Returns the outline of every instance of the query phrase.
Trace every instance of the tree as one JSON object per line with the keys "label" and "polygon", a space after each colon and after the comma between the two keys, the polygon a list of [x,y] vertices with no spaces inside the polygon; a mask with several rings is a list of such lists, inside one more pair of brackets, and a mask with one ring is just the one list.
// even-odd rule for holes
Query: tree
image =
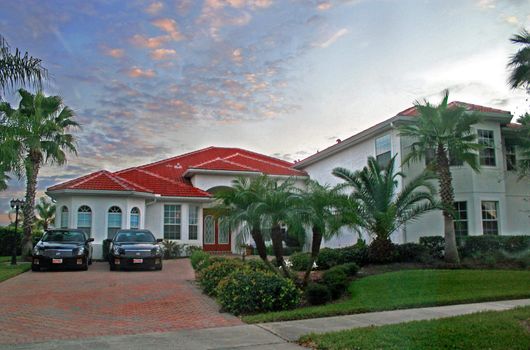
{"label": "tree", "polygon": [[62,165],[66,163],[66,152],[76,153],[75,140],[73,135],[68,132],[72,129],[80,126],[74,119],[74,112],[68,107],[64,105],[62,99],[58,96],[45,96],[41,91],[34,95],[23,89],[19,89],[21,99],[18,109],[14,109],[6,102],[0,104],[0,111],[5,117],[0,125],[2,137],[0,145],[0,155],[8,154],[13,156],[8,157],[9,163],[3,157],[0,168],[14,171],[17,175],[26,177],[26,187],[25,204],[23,208],[24,218],[23,226],[24,234],[22,245],[22,254],[26,257],[31,254],[32,244],[31,238],[34,221],[34,208],[38,174],[41,167],[46,164],[53,164]]}
{"label": "tree", "polygon": [[433,154],[433,161],[427,166],[435,171],[438,177],[440,196],[443,210],[445,247],[445,261],[459,264],[459,257],[457,249],[453,219],[454,209],[454,192],[450,167],[451,162],[455,162],[469,165],[474,171],[479,172],[479,164],[477,154],[482,147],[476,140],[476,134],[472,131],[471,126],[480,120],[475,113],[469,113],[461,106],[448,106],[448,99],[449,91],[445,90],[443,98],[439,105],[434,105],[425,100],[423,104],[416,102],[415,106],[419,114],[414,123],[398,126],[401,137],[410,137],[413,141],[409,152],[405,157],[403,163],[406,164],[412,161],[418,161],[425,158],[426,154]]}
{"label": "tree", "polygon": [[332,187],[328,185],[322,185],[313,180],[308,180],[306,184],[306,190],[302,192],[302,219],[303,223],[311,228],[312,236],[311,253],[310,260],[303,278],[303,284],[307,285],[314,262],[317,260],[320,250],[322,239],[328,239],[337,233],[342,223],[339,213],[342,208],[344,197],[341,193],[342,186]]}
{"label": "tree", "polygon": [[512,70],[508,79],[511,89],[521,88],[525,88],[530,93],[530,34],[527,30],[523,30],[518,34],[514,35],[510,40],[512,43],[524,46],[516,53],[512,56],[508,64],[508,68]]}
{"label": "tree", "polygon": [[260,258],[270,266],[267,256],[265,241],[261,227],[261,215],[257,213],[255,205],[262,196],[264,191],[266,191],[266,185],[267,179],[264,177],[258,177],[250,179],[241,177],[232,181],[231,188],[221,190],[215,193],[215,197],[219,202],[216,208],[221,214],[221,216],[227,219],[230,227],[238,227],[242,230],[248,230],[256,245],[256,249]]}
{"label": "tree", "polygon": [[360,170],[353,172],[344,168],[334,168],[332,174],[345,181],[346,185],[353,190],[348,199],[355,207],[358,213],[356,220],[359,227],[364,229],[375,238],[372,244],[383,258],[393,247],[389,236],[407,222],[415,219],[425,213],[438,207],[434,198],[435,188],[431,182],[436,176],[427,171],[409,181],[400,192],[396,193],[399,178],[404,178],[403,172],[395,172],[395,155],[386,167],[382,167],[375,158],[369,157],[367,166]]}
{"label": "tree", "polygon": [[45,197],[41,197],[38,203],[35,208],[37,213],[36,216],[37,220],[36,224],[39,229],[46,231],[50,225],[53,225],[55,219],[55,215],[56,207],[52,202],[48,201]]}
{"label": "tree", "polygon": [[257,212],[261,219],[261,225],[262,229],[269,230],[277,266],[282,268],[282,272],[286,277],[291,278],[291,275],[283,257],[283,237],[282,224],[288,225],[289,230],[294,232],[303,230],[300,215],[301,201],[302,197],[295,188],[293,180],[288,179],[280,183],[265,176],[265,189],[257,199],[253,209]]}
{"label": "tree", "polygon": [[517,161],[516,167],[519,174],[520,178],[526,177],[530,177],[530,114],[526,112],[526,114],[518,118],[517,121],[521,126],[514,128],[513,133],[514,138],[512,141],[518,149],[518,155],[519,159]]}

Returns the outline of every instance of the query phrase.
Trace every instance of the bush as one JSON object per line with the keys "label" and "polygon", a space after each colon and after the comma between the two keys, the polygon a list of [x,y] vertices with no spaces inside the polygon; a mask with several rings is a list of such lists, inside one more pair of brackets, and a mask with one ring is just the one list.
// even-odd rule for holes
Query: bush
{"label": "bush", "polygon": [[215,295],[215,290],[217,286],[221,280],[229,275],[233,272],[238,269],[243,269],[244,265],[241,260],[231,259],[226,259],[225,261],[221,261],[213,263],[209,266],[201,270],[198,277],[198,280],[205,293],[209,295]]}
{"label": "bush", "polygon": [[166,259],[173,259],[179,257],[186,251],[187,247],[186,245],[180,245],[176,242],[171,240],[165,240],[162,242],[163,254],[163,258]]}
{"label": "bush", "polygon": [[340,266],[336,266],[324,272],[322,276],[322,282],[330,291],[331,295],[333,299],[339,298],[343,294],[346,289],[348,285],[348,278],[344,268]]}
{"label": "bush", "polygon": [[376,238],[370,245],[368,248],[368,259],[370,263],[379,264],[384,264],[394,262],[396,259],[396,254],[397,254],[395,245],[388,239],[380,239]]}
{"label": "bush", "polygon": [[423,245],[415,243],[404,243],[406,244],[396,245],[396,261],[401,262],[424,262],[428,257],[428,249]]}
{"label": "bush", "polygon": [[259,312],[276,311],[288,309],[296,307],[300,302],[301,292],[294,284],[291,280],[279,276],[271,272],[253,271],[246,269],[237,270],[221,281],[216,289],[218,300],[223,309],[236,315]]}
{"label": "bush", "polygon": [[314,283],[310,283],[307,287],[305,291],[305,296],[308,303],[312,305],[321,305],[326,303],[331,300],[331,293],[329,289],[326,285]]}
{"label": "bush", "polygon": [[419,244],[424,246],[427,250],[428,255],[436,259],[443,259],[445,250],[445,241],[444,237],[440,236],[426,236],[419,238]]}
{"label": "bush", "polygon": [[263,260],[259,259],[247,259],[246,262],[246,266],[247,264],[248,268],[254,271],[270,271],[270,269],[269,267]]}
{"label": "bush", "polygon": [[[15,233],[14,227],[0,227],[0,256],[10,256],[12,253],[12,243],[13,237]],[[17,239],[16,245],[17,243],[17,255],[21,255],[21,243],[23,235],[22,231],[19,227]]]}
{"label": "bush", "polygon": [[366,265],[369,261],[368,260],[368,247],[363,241],[359,241],[364,243],[357,243],[351,246],[339,249],[340,255],[340,263],[355,263],[360,266]]}
{"label": "bush", "polygon": [[300,253],[295,253],[290,256],[289,260],[291,264],[291,268],[296,271],[305,271],[309,265],[310,263],[310,255],[309,253],[305,253],[299,252]]}
{"label": "bush", "polygon": [[201,266],[204,267],[207,265],[208,261],[211,257],[209,254],[201,250],[196,250],[191,253],[190,260],[192,266],[194,270],[199,271]]}
{"label": "bush", "polygon": [[333,268],[340,268],[344,270],[347,276],[352,277],[356,275],[359,270],[359,266],[355,263],[345,263],[347,264],[338,265],[335,267]]}
{"label": "bush", "polygon": [[341,253],[338,249],[324,248],[320,250],[316,263],[319,270],[326,270],[341,263],[342,261]]}

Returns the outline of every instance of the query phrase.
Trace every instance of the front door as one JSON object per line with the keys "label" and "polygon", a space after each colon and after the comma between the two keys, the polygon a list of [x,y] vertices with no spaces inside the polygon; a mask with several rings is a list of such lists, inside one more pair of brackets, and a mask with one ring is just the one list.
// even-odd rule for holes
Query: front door
{"label": "front door", "polygon": [[230,229],[226,222],[223,223],[223,219],[216,216],[214,211],[210,209],[203,209],[203,250],[207,251],[226,252],[231,252],[231,240]]}

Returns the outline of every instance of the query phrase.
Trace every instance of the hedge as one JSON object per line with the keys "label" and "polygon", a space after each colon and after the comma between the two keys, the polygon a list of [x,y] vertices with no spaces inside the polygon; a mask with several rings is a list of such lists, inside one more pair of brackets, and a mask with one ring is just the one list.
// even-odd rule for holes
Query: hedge
{"label": "hedge", "polygon": [[213,263],[200,271],[198,276],[198,280],[205,293],[209,295],[215,295],[216,288],[221,280],[229,275],[233,272],[239,269],[244,269],[245,266],[241,260],[231,259],[224,259],[226,260]]}

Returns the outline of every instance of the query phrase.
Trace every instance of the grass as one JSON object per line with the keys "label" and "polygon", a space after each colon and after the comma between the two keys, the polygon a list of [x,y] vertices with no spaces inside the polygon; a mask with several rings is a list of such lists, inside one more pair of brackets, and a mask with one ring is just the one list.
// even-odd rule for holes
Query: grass
{"label": "grass", "polygon": [[11,257],[5,256],[0,256],[0,282],[4,281],[17,275],[27,271],[31,268],[31,263],[21,262],[20,257],[17,257],[18,264],[14,266],[10,266]]}
{"label": "grass", "polygon": [[385,310],[476,302],[484,301],[514,299],[530,297],[530,271],[502,270],[404,270],[365,277],[352,282],[349,287],[351,297],[346,300],[320,306],[310,306],[291,310],[244,316],[243,320],[248,323],[268,322],[332,316]]}
{"label": "grass", "polygon": [[530,306],[506,311],[494,311],[427,321],[415,321],[386,326],[361,328],[318,335],[312,334],[302,337],[299,342],[317,349],[353,349],[364,350],[381,349],[396,350],[400,349],[415,350],[423,349],[436,350],[448,349],[457,350],[498,350],[496,349],[526,350],[530,349]]}

